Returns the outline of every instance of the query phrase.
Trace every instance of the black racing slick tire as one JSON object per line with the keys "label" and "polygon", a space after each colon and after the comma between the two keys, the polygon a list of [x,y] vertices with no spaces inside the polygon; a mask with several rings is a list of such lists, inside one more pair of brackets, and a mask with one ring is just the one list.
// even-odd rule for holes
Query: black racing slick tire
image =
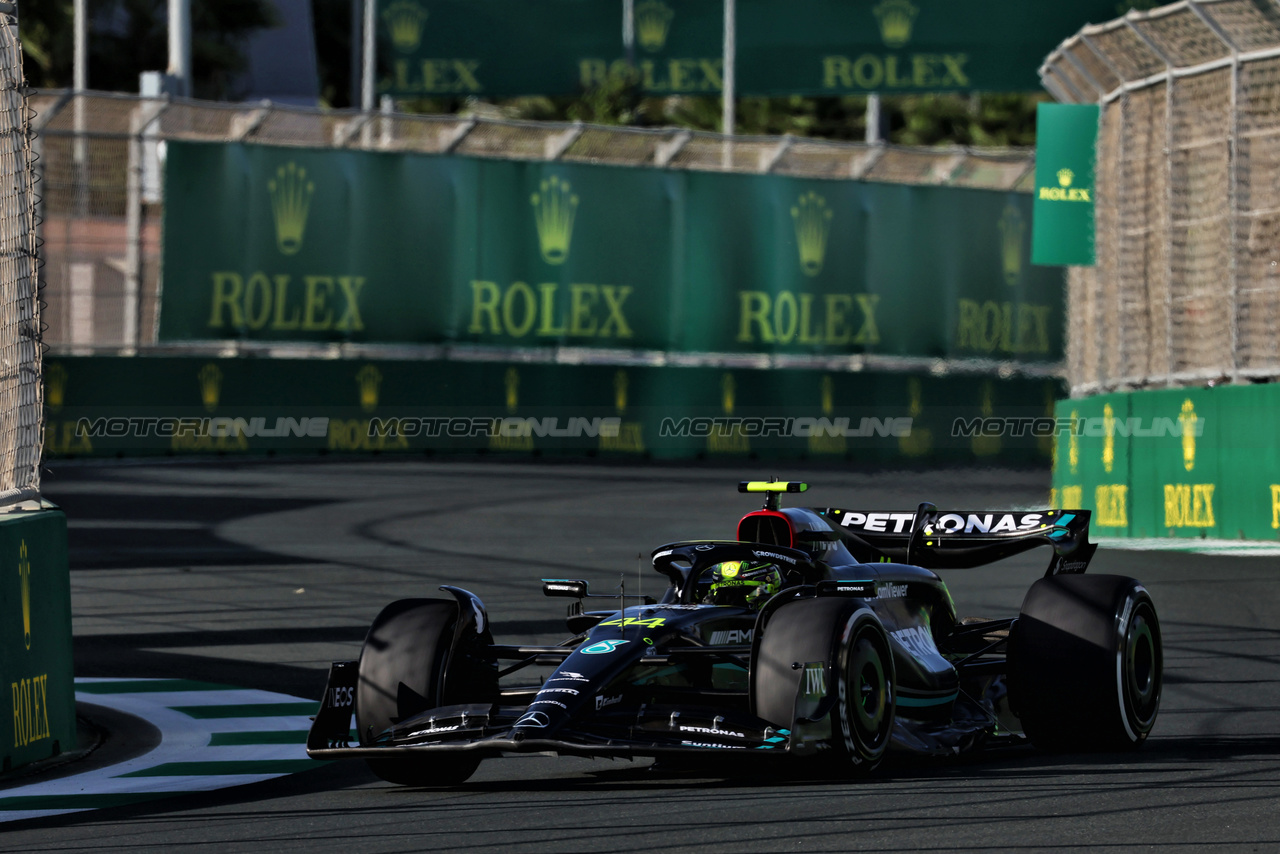
{"label": "black racing slick tire", "polygon": [[[454,655],[452,647],[459,610],[456,602],[425,599],[406,599],[391,603],[373,620],[361,652],[355,704],[355,716],[360,745],[369,745],[392,724],[434,707],[450,703],[486,699],[485,679],[467,678],[470,674],[446,673],[446,667],[467,666],[467,657]],[[369,768],[384,781],[411,786],[438,786],[458,784],[468,779],[478,767],[480,758],[468,754],[450,753],[398,759],[367,759]]]}
{"label": "black racing slick tire", "polygon": [[756,639],[751,680],[753,713],[780,727],[794,728],[798,695],[808,695],[812,704],[819,685],[826,700],[817,703],[817,709],[825,709],[831,724],[831,751],[837,758],[837,772],[869,773],[883,759],[892,737],[896,707],[894,663],[888,636],[879,619],[868,608],[838,597],[800,598],[786,603],[769,615]]}
{"label": "black racing slick tire", "polygon": [[1029,589],[1009,640],[1009,688],[1011,704],[1030,740],[1041,749],[1060,751],[1121,750],[1139,747],[1155,724],[1161,695],[1163,665],[1161,632],[1154,604],[1146,590],[1134,578],[1106,575],[1058,575],[1039,580]]}

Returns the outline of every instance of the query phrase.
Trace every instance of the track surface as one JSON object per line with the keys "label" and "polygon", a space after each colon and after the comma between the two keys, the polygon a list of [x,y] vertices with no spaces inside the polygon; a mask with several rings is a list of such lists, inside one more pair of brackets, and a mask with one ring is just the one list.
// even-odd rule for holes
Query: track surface
{"label": "track surface", "polygon": [[[456,791],[409,790],[382,784],[356,763],[338,763],[281,780],[145,805],[11,825],[0,839],[0,851],[155,850],[362,852],[445,850],[491,851],[744,852],[904,850],[1195,850],[1208,846],[1261,851],[1280,847],[1280,559],[1100,551],[1091,569],[1140,577],[1157,601],[1166,640],[1166,689],[1157,731],[1139,754],[1054,757],[1027,751],[945,764],[891,764],[871,781],[856,783],[733,776],[661,776],[639,763],[525,757],[487,762],[468,785]],[[44,481],[46,494],[69,513],[77,676],[186,677],[318,698],[329,660],[356,657],[366,626],[385,602],[433,593],[441,582],[466,585],[486,600],[499,640],[561,637],[564,602],[539,595],[540,576],[585,577],[602,592],[616,587],[619,571],[635,589],[638,551],[683,538],[731,536],[737,517],[757,503],[733,490],[739,478],[797,474],[814,483],[805,504],[908,511],[924,498],[944,507],[1028,508],[1044,501],[1046,475],[989,471],[886,475],[784,470],[399,461],[262,463],[55,465]],[[951,572],[947,578],[962,614],[993,616],[1013,613],[1043,564],[1024,556],[997,568]],[[662,580],[649,570],[645,591],[657,593]]]}

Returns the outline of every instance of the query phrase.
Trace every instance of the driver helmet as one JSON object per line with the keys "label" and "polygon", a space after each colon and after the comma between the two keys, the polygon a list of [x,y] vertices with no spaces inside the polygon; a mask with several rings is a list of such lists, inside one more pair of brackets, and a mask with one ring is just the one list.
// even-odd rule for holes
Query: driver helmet
{"label": "driver helmet", "polygon": [[783,577],[776,565],[765,562],[737,561],[725,561],[710,568],[711,583],[703,602],[707,604],[736,606],[757,609],[782,587]]}

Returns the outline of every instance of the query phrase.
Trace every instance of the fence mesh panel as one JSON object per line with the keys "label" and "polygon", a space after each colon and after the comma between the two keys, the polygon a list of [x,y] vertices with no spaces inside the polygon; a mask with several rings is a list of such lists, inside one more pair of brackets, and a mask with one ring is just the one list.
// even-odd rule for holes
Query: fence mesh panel
{"label": "fence mesh panel", "polygon": [[[1221,379],[1262,381],[1280,378],[1280,50],[1280,4],[1271,0],[1189,0],[1083,30],[1052,53],[1041,70],[1042,77],[1061,99],[1100,103],[1095,201],[1097,264],[1069,274],[1068,378],[1075,394],[1136,387],[1198,383]],[[1096,64],[1083,61],[1082,44],[1098,56]]]}
{"label": "fence mesh panel", "polygon": [[42,444],[42,399],[39,270],[30,115],[16,20],[0,13],[0,217],[0,418],[0,503],[7,504],[39,495],[39,457]]}

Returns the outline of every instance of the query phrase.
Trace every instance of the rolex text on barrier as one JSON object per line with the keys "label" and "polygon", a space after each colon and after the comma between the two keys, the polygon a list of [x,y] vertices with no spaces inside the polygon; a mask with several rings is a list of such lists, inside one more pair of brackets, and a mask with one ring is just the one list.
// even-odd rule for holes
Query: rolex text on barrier
{"label": "rolex text on barrier", "polygon": [[[716,94],[723,89],[722,38],[723,0],[637,0],[633,5],[634,44],[629,52],[622,40],[624,4],[586,0],[391,0],[379,4],[380,93],[400,98],[470,95],[572,95],[622,77],[650,94]],[[1115,0],[1078,0],[1072,3],[1027,3],[1022,0],[808,0],[798,5],[771,0],[738,0],[736,8],[738,93],[769,96],[958,90],[1039,91],[1035,72],[1046,54],[1083,24],[1114,17]]]}
{"label": "rolex text on barrier", "polygon": [[1023,193],[574,164],[511,162],[460,157],[171,142],[168,148],[160,338],[169,341],[224,339],[420,343],[470,342],[515,347],[562,345],[692,352],[865,354],[1056,363],[1062,354],[1062,275],[1029,265],[1031,199]]}

